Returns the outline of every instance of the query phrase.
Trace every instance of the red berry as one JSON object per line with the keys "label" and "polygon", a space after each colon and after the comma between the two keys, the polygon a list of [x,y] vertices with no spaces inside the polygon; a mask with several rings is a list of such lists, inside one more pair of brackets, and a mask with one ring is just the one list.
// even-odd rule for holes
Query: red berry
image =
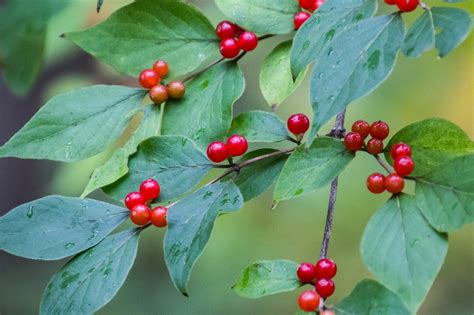
{"label": "red berry", "polygon": [[316,277],[319,279],[325,278],[329,279],[334,277],[336,275],[337,271],[337,267],[336,263],[332,260],[327,258],[322,258],[316,263],[315,267]]}
{"label": "red berry", "polygon": [[367,179],[367,187],[369,191],[375,194],[379,194],[385,191],[385,186],[384,182],[385,180],[385,176],[379,173],[372,173]]}
{"label": "red berry", "polygon": [[148,224],[150,222],[151,212],[149,207],[143,204],[138,204],[140,205],[137,205],[132,209],[130,213],[130,217],[131,221],[137,225],[141,225],[140,226]]}
{"label": "red berry", "polygon": [[163,60],[159,60],[155,62],[153,66],[153,69],[158,76],[162,78],[166,76],[168,74],[169,68],[167,62]]}
{"label": "red berry", "polygon": [[185,92],[185,86],[183,82],[181,81],[173,81],[168,84],[168,93],[170,98],[176,99],[180,99],[184,96]]}
{"label": "red berry", "polygon": [[216,29],[216,33],[219,38],[223,40],[225,39],[232,38],[236,37],[239,31],[239,27],[233,23],[228,21],[222,21],[217,25]]}
{"label": "red berry", "polygon": [[304,134],[309,128],[310,124],[309,118],[305,115],[300,113],[298,114],[294,114],[288,118],[287,125],[289,131],[296,135]]}
{"label": "red berry", "polygon": [[320,315],[336,315],[334,311],[332,310],[325,310],[321,312]]}
{"label": "red berry", "polygon": [[411,148],[409,145],[402,142],[401,142],[392,146],[391,151],[390,150],[391,155],[394,160],[402,156],[410,156],[411,158]]}
{"label": "red berry", "polygon": [[245,137],[244,137],[240,135],[233,135],[227,140],[226,145],[226,149],[228,154],[232,156],[240,156],[244,154],[247,151],[248,147],[248,143]]}
{"label": "red berry", "polygon": [[149,92],[150,99],[156,104],[158,105],[168,100],[169,95],[168,94],[168,90],[166,86],[159,84],[157,85],[152,87]]}
{"label": "red berry", "polygon": [[139,81],[140,85],[144,88],[149,89],[156,85],[160,83],[160,78],[156,72],[151,69],[145,69],[140,73],[139,77]]}
{"label": "red berry", "polygon": [[258,45],[258,38],[256,34],[252,32],[246,31],[239,35],[237,43],[240,49],[241,49],[248,52],[254,50]]}
{"label": "red berry", "polygon": [[165,227],[167,224],[166,213],[167,215],[167,208],[162,206],[157,206],[159,207],[154,208],[151,213],[151,222],[154,226],[159,227]]}
{"label": "red berry", "polygon": [[397,0],[385,0],[385,3],[389,5],[395,5],[397,2]]}
{"label": "red berry", "polygon": [[393,194],[401,193],[404,187],[404,179],[400,176],[397,174],[390,174],[385,178],[384,185],[387,191]]}
{"label": "red berry", "polygon": [[298,303],[301,309],[306,312],[313,312],[319,307],[320,301],[320,297],[317,293],[313,291],[308,290],[303,292],[299,295],[298,302]]}
{"label": "red berry", "polygon": [[317,0],[299,0],[299,3],[300,7],[306,10],[313,12],[317,9],[318,5],[317,4]]}
{"label": "red berry", "polygon": [[377,155],[383,152],[384,147],[383,142],[384,141],[377,139],[373,138],[369,140],[367,144],[367,152],[373,155]]}
{"label": "red berry", "polygon": [[240,52],[240,49],[237,42],[234,38],[229,38],[221,41],[220,46],[220,51],[223,57],[231,59],[231,58],[235,58]]}
{"label": "red berry", "polygon": [[143,204],[146,202],[145,198],[141,193],[137,192],[130,192],[125,198],[125,206],[130,210],[132,210],[136,205]]}
{"label": "red berry", "polygon": [[226,146],[224,143],[216,141],[217,142],[213,142],[208,146],[207,151],[207,155],[210,160],[217,163],[221,162],[225,160],[229,157],[229,155],[227,151]]}
{"label": "red berry", "polygon": [[365,139],[370,133],[370,126],[368,122],[361,120],[357,120],[359,121],[354,122],[351,130],[358,133]]}
{"label": "red berry", "polygon": [[158,198],[158,197],[160,193],[160,186],[156,180],[152,179],[148,179],[144,181],[143,181],[141,185],[140,186],[140,192],[145,199],[147,201],[152,200]]}
{"label": "red berry", "polygon": [[316,282],[315,286],[317,292],[321,297],[326,298],[330,296],[334,293],[335,289],[335,287],[334,282],[330,279],[320,279]]}
{"label": "red berry", "polygon": [[312,281],[316,276],[315,271],[315,267],[313,264],[309,263],[305,262],[307,263],[301,263],[298,268],[297,271],[297,275],[301,282],[306,283],[308,283]]}
{"label": "red berry", "polygon": [[297,31],[310,17],[310,14],[307,12],[303,12],[303,11],[295,14],[294,19],[294,26]]}
{"label": "red berry", "polygon": [[363,145],[363,140],[362,136],[358,133],[354,132],[350,132],[345,135],[344,139],[344,143],[346,147],[347,150],[355,152],[361,149]]}
{"label": "red berry", "polygon": [[370,133],[372,137],[379,140],[383,140],[388,137],[389,133],[389,127],[386,123],[381,121],[376,121],[378,122],[374,122],[370,127]]}
{"label": "red berry", "polygon": [[401,176],[406,176],[412,173],[414,168],[414,163],[411,157],[407,156],[402,156],[397,158],[394,162],[394,168],[397,174]]}
{"label": "red berry", "polygon": [[397,7],[398,7],[400,11],[405,12],[410,12],[415,10],[419,4],[419,0],[396,0]]}

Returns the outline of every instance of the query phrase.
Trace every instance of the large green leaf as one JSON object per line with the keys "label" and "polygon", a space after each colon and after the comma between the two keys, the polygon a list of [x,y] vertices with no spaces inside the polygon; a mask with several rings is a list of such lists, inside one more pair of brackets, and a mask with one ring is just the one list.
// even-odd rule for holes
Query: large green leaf
{"label": "large green leaf", "polygon": [[415,198],[422,212],[431,225],[439,231],[446,232],[457,229],[465,225],[474,221],[474,155],[470,154],[452,159],[436,168],[423,176],[417,179]]}
{"label": "large green leaf", "polygon": [[371,218],[365,230],[361,245],[361,254],[365,263],[371,272],[375,274],[383,285],[399,295],[410,311],[415,312],[423,301],[442,265],[448,248],[447,235],[436,232],[425,219],[412,196],[401,194],[392,197]]}
{"label": "large green leaf", "polygon": [[66,38],[72,41],[86,51],[99,59],[112,66],[120,72],[134,76],[138,75],[143,69],[148,68],[158,59],[163,59],[167,61],[170,67],[170,77],[175,77],[193,71],[209,58],[219,58],[219,43],[213,27],[205,16],[194,6],[179,0],[139,0],[118,10],[107,20],[87,30],[65,34]]}
{"label": "large green leaf", "polygon": [[52,277],[44,292],[40,308],[40,314],[92,314],[108,303],[113,298],[125,281],[136,257],[140,229],[131,229],[107,237],[96,246],[76,256]]}
{"label": "large green leaf", "polygon": [[395,64],[397,53],[403,43],[404,35],[404,25],[400,15],[396,14],[381,16],[362,21],[344,30],[329,43],[320,55],[313,71],[311,83],[311,100],[313,111],[313,118],[310,139],[314,138],[318,130],[335,115],[340,112],[353,101],[366,95],[382,83],[390,74]]}
{"label": "large green leaf", "polygon": [[279,177],[276,185],[274,199],[277,201],[286,200],[304,195],[323,187],[328,184],[351,162],[355,154],[346,150],[344,144],[340,141],[333,138],[322,137],[316,139],[308,149],[303,144],[289,157]]}
{"label": "large green leaf", "polygon": [[291,95],[304,79],[306,72],[303,68],[298,74],[296,80],[294,80],[291,72],[290,55],[292,44],[292,40],[283,42],[276,46],[272,52],[267,56],[262,65],[260,73],[260,87],[264,97],[273,110],[284,101],[287,97]]}
{"label": "large green leaf", "polygon": [[439,165],[454,157],[474,152],[474,144],[463,130],[456,125],[444,119],[434,118],[436,119],[428,119],[414,123],[403,128],[392,137],[386,148],[385,157],[391,163],[393,163],[389,150],[395,144],[399,142],[404,142],[410,145],[412,150],[412,156],[415,163],[414,176],[419,176],[425,174]]}
{"label": "large green leaf", "polygon": [[376,12],[377,6],[377,1],[371,0],[327,0],[323,6],[319,7],[309,20],[305,22],[301,28],[296,34],[291,54],[291,68],[292,72],[295,77],[304,70],[307,66],[320,58],[320,54],[325,47],[332,42],[333,38],[340,33],[345,28],[357,22],[372,16]]}
{"label": "large green leaf", "polygon": [[191,271],[196,261],[201,254],[209,239],[217,216],[222,212],[231,212],[239,210],[243,205],[243,199],[237,187],[231,182],[225,183],[217,183],[203,187],[187,197],[181,200],[175,205],[169,208],[167,215],[168,228],[164,243],[165,260],[174,284],[185,295],[187,295],[186,286],[190,276]]}
{"label": "large green leaf", "polygon": [[236,282],[232,288],[236,293],[243,297],[252,299],[283,292],[292,291],[304,285],[298,280],[297,273],[298,264],[292,261],[286,260],[274,260],[272,261],[262,261],[256,262],[244,269]]}
{"label": "large green leaf", "polygon": [[161,193],[156,202],[165,202],[180,196],[185,193],[194,188],[203,177],[212,167],[208,159],[196,146],[192,141],[187,138],[180,136],[162,136],[158,137],[153,137],[141,143],[136,154],[131,157],[129,161],[129,172],[116,182],[104,188],[105,192],[118,200],[122,200],[130,192],[137,191],[140,185],[145,179],[152,178],[158,181],[161,187]]}
{"label": "large green leaf", "polygon": [[144,115],[141,120],[140,124],[132,136],[124,146],[117,149],[109,159],[105,163],[94,170],[82,196],[85,196],[97,189],[113,183],[128,173],[128,159],[132,154],[136,153],[138,145],[143,141],[151,137],[159,135],[160,131],[161,117],[161,111],[160,107],[151,105],[147,108]]}
{"label": "large green leaf", "polygon": [[226,62],[208,70],[188,84],[186,94],[184,98],[179,100],[171,100],[166,104],[162,132],[168,135],[183,135],[193,140],[202,148],[206,148],[210,142],[221,139],[226,136],[232,122],[233,104],[242,95],[245,88],[245,83],[243,75],[238,66],[235,62]]}
{"label": "large green leaf", "polygon": [[407,310],[398,296],[377,282],[373,280],[364,279],[358,283],[350,295],[343,299],[335,306],[335,310],[338,315],[359,315],[363,314],[386,315],[410,315],[410,312]]}
{"label": "large green leaf", "polygon": [[270,0],[215,0],[218,6],[231,20],[244,28],[254,32],[268,34],[286,34],[290,33],[294,30],[293,17],[300,9],[297,1],[289,0],[282,0],[278,1]]}
{"label": "large green leaf", "polygon": [[97,244],[127,218],[129,213],[126,209],[94,200],[56,196],[49,196],[18,206],[0,218],[0,249],[15,255],[32,259],[43,260],[54,260],[73,255]]}
{"label": "large green leaf", "polygon": [[19,131],[5,144],[0,149],[0,157],[14,157],[36,159],[46,159],[69,162],[81,160],[97,154],[113,143],[122,133],[128,125],[133,116],[139,111],[141,102],[145,94],[145,90],[118,86],[98,85],[76,90],[56,96],[43,106],[23,128]]}
{"label": "large green leaf", "polygon": [[411,27],[406,36],[403,49],[403,53],[408,56],[416,58],[422,55],[424,52],[434,48],[435,40],[435,31],[433,23],[433,16],[431,10],[428,9],[417,19]]}
{"label": "large green leaf", "polygon": [[255,110],[257,111],[252,111],[246,112],[233,119],[229,135],[235,134],[239,134],[246,137],[247,141],[252,142],[275,142],[287,140],[290,136],[290,135],[284,122],[277,115],[273,113]]}

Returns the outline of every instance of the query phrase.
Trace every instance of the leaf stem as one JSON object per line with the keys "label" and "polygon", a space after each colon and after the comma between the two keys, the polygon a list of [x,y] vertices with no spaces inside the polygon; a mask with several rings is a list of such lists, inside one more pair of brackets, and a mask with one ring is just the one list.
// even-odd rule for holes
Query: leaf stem
{"label": "leaf stem", "polygon": [[216,65],[220,63],[226,59],[223,57],[219,59],[206,66],[206,67],[184,78],[182,81],[185,82],[189,81],[193,79],[211,68]]}

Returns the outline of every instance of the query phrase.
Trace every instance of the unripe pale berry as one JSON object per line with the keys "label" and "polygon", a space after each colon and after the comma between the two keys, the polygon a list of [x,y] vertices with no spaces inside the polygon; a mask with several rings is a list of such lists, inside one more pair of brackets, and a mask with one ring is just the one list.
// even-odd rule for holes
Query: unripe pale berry
{"label": "unripe pale berry", "polygon": [[143,204],[139,204],[141,205],[137,205],[131,210],[130,215],[130,217],[131,221],[137,225],[142,226],[147,224],[150,223],[151,212],[149,207]]}
{"label": "unripe pale berry", "polygon": [[210,160],[216,163],[219,163],[225,160],[229,157],[229,155],[227,151],[226,146],[223,142],[221,142],[215,141],[217,142],[213,142],[208,146],[207,151],[207,155]]}
{"label": "unripe pale berry", "polygon": [[364,140],[370,133],[370,126],[368,122],[361,120],[357,120],[359,121],[355,121],[352,126],[352,132],[356,132],[360,134]]}
{"label": "unripe pale berry", "polygon": [[245,137],[244,137],[240,135],[233,135],[227,140],[226,145],[226,150],[229,155],[234,156],[240,156],[246,153],[246,152],[248,148],[248,143]]}
{"label": "unripe pale berry", "polygon": [[419,0],[396,0],[396,4],[400,11],[405,12],[409,12],[413,11],[417,8],[419,4]]}
{"label": "unripe pale berry", "polygon": [[294,19],[294,24],[295,30],[297,30],[310,18],[310,14],[307,12],[303,12],[303,11],[295,14]]}
{"label": "unripe pale berry", "polygon": [[394,168],[397,174],[401,176],[405,176],[410,175],[413,171],[414,167],[414,163],[411,157],[407,156],[402,156],[397,158],[394,162]]}
{"label": "unripe pale berry", "polygon": [[167,62],[163,60],[159,60],[155,62],[153,66],[153,69],[158,76],[162,78],[167,76],[169,69]]}
{"label": "unripe pale berry", "polygon": [[379,194],[385,191],[385,183],[384,185],[385,180],[385,176],[379,173],[372,173],[367,179],[367,187],[369,191],[375,194]]}
{"label": "unripe pale berry", "polygon": [[130,210],[132,210],[135,206],[140,204],[144,204],[146,201],[144,197],[141,193],[137,192],[130,192],[125,198],[125,206]]}
{"label": "unripe pale berry", "polygon": [[336,313],[332,310],[325,310],[321,312],[320,315],[336,315]]}
{"label": "unripe pale berry", "polygon": [[162,206],[157,206],[159,207],[154,208],[151,213],[151,222],[154,226],[159,227],[165,227],[167,224],[166,213],[167,215],[167,208]]}
{"label": "unripe pale berry", "polygon": [[377,139],[373,138],[369,140],[366,146],[367,148],[368,153],[372,154],[373,155],[377,155],[383,152],[384,147],[383,142],[384,141]]}
{"label": "unripe pale berry", "polygon": [[319,307],[320,301],[320,297],[317,293],[313,291],[308,290],[303,292],[299,295],[298,302],[299,306],[303,311],[308,312],[313,312]]}
{"label": "unripe pale berry", "polygon": [[216,30],[216,35],[222,40],[230,38],[233,38],[237,36],[239,29],[235,24],[229,21],[222,21],[217,25]]}
{"label": "unripe pale berry", "polygon": [[256,34],[252,32],[246,31],[239,35],[237,43],[240,49],[241,49],[248,52],[254,50],[258,45],[258,38]]}
{"label": "unripe pale berry", "polygon": [[376,121],[378,122],[374,122],[370,127],[370,133],[372,137],[376,139],[383,140],[388,137],[389,133],[389,127],[386,123],[381,121]]}
{"label": "unripe pale berry", "polygon": [[401,142],[392,146],[391,151],[390,150],[391,155],[394,160],[402,156],[410,156],[411,158],[412,151],[411,153],[411,148],[409,145],[402,142]]}
{"label": "unripe pale berry", "polygon": [[309,263],[305,262],[307,263],[301,263],[298,268],[297,271],[297,275],[300,281],[304,283],[308,283],[312,281],[316,276],[315,266],[313,264]]}
{"label": "unripe pale berry", "polygon": [[160,193],[160,186],[156,180],[152,179],[148,179],[144,181],[143,181],[141,185],[140,186],[140,192],[147,202],[148,201],[158,198],[158,197]]}
{"label": "unripe pale berry", "polygon": [[402,192],[404,187],[404,180],[400,175],[396,174],[390,174],[385,178],[384,185],[387,191],[393,194],[396,194]]}
{"label": "unripe pale berry", "polygon": [[220,49],[221,55],[225,58],[231,59],[236,57],[240,52],[240,49],[237,42],[234,38],[229,38],[222,40],[220,44]]}
{"label": "unripe pale berry", "polygon": [[362,136],[358,133],[354,132],[350,132],[346,134],[344,138],[344,142],[345,146],[348,151],[353,151],[353,152],[357,151],[361,149],[363,145],[363,140]]}
{"label": "unripe pale berry", "polygon": [[170,98],[176,99],[180,99],[184,96],[185,92],[185,86],[183,82],[181,81],[173,81],[168,84],[168,94]]}
{"label": "unripe pale berry", "polygon": [[315,287],[317,292],[322,298],[326,298],[330,296],[334,293],[335,289],[335,285],[333,281],[330,279],[320,279],[315,283]]}
{"label": "unripe pale berry", "polygon": [[154,70],[150,69],[145,69],[140,73],[139,77],[139,81],[140,85],[144,88],[149,89],[156,85],[160,83],[160,78],[156,72]]}
{"label": "unripe pale berry", "polygon": [[159,84],[150,89],[149,94],[150,98],[154,103],[158,105],[168,100],[169,95],[168,94],[168,90],[166,86]]}
{"label": "unripe pale berry", "polygon": [[316,277],[319,279],[325,278],[329,279],[334,277],[336,275],[337,271],[337,267],[336,263],[332,260],[327,258],[322,258],[316,263],[315,268]]}
{"label": "unripe pale berry", "polygon": [[287,126],[289,131],[295,135],[299,135],[303,134],[309,129],[310,123],[309,118],[305,115],[300,113],[298,114],[294,114],[290,116],[287,122]]}

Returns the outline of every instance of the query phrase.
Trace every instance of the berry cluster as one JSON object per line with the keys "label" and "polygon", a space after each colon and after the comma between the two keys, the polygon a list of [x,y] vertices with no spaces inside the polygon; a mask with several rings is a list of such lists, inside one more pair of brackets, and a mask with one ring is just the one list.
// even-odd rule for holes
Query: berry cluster
{"label": "berry cluster", "polygon": [[301,11],[295,14],[294,17],[294,26],[297,31],[310,17],[310,13],[308,12],[313,12],[317,10],[324,2],[324,0],[299,0],[299,4],[302,9],[306,10],[308,11]]}
{"label": "berry cluster", "polygon": [[146,69],[141,72],[139,76],[139,81],[140,85],[144,88],[149,89],[149,95],[151,100],[157,105],[162,103],[168,100],[168,98],[179,99],[183,97],[185,93],[185,84],[181,81],[174,81],[170,82],[167,86],[161,83],[162,78],[166,77],[169,71],[168,64],[163,60],[158,60],[153,65],[152,69]]}
{"label": "berry cluster", "polygon": [[229,137],[226,143],[218,141],[213,142],[208,146],[207,151],[207,155],[210,160],[216,163],[219,163],[227,159],[232,156],[240,156],[246,153],[248,149],[248,143],[245,137],[237,134]]}
{"label": "berry cluster", "polygon": [[248,52],[254,50],[258,45],[258,38],[256,34],[252,32],[244,30],[239,26],[229,21],[223,21],[218,24],[216,28],[216,32],[217,36],[221,39],[220,47],[220,51],[223,57],[231,59],[237,57],[242,50]]}
{"label": "berry cluster", "polygon": [[348,151],[357,151],[361,150],[364,146],[364,141],[369,135],[372,137],[365,146],[367,151],[371,154],[376,155],[382,153],[384,148],[383,144],[383,140],[387,138],[390,130],[388,125],[384,122],[380,121],[375,122],[370,125],[365,121],[361,120],[357,120],[352,126],[352,131],[346,134],[344,139],[344,143]]}
{"label": "berry cluster", "polygon": [[398,9],[402,12],[410,12],[415,10],[419,4],[420,1],[418,0],[385,0],[385,3],[389,5],[397,5]]}
{"label": "berry cluster", "polygon": [[315,312],[319,307],[321,298],[326,298],[332,295],[336,289],[332,278],[337,274],[337,265],[332,259],[322,258],[314,265],[310,263],[304,263],[300,264],[297,270],[297,275],[300,281],[304,283],[313,283],[315,287],[315,290],[308,290],[301,293],[298,299],[298,303],[301,309],[306,312]]}
{"label": "berry cluster", "polygon": [[152,179],[147,179],[140,184],[139,192],[132,192],[127,195],[125,199],[125,205],[130,211],[130,220],[137,225],[141,226],[149,224],[150,222],[157,227],[165,227],[167,224],[166,215],[168,208],[161,206],[159,206],[151,210],[149,206],[150,202],[160,196],[160,186],[156,180]]}

